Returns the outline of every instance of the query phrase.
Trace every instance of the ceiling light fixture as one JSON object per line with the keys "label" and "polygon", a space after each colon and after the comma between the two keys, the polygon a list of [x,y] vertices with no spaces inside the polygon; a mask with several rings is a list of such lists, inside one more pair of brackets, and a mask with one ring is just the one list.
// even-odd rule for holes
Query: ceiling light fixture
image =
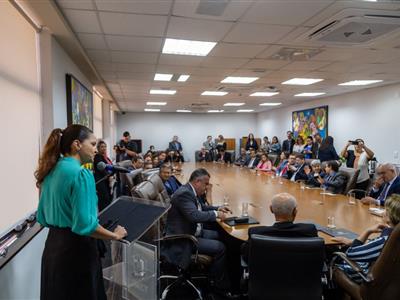
{"label": "ceiling light fixture", "polygon": [[250,95],[250,96],[265,97],[269,97],[279,94],[279,92],[255,92],[251,94]]}
{"label": "ceiling light fixture", "polygon": [[168,103],[166,102],[147,102],[146,105],[153,106],[164,106]]}
{"label": "ceiling light fixture", "polygon": [[224,112],[224,110],[208,110],[208,113],[217,113]]}
{"label": "ceiling light fixture", "polygon": [[170,95],[174,95],[176,92],[176,90],[161,90],[151,89],[150,92],[150,94],[155,94]]}
{"label": "ceiling light fixture", "polygon": [[189,113],[192,111],[190,110],[183,109],[180,109],[176,110],[176,112],[183,113]]}
{"label": "ceiling light fixture", "polygon": [[381,82],[384,80],[355,80],[351,81],[338,84],[340,86],[360,86],[372,84]]}
{"label": "ceiling light fixture", "polygon": [[241,109],[237,110],[237,112],[254,112],[254,110],[252,109]]}
{"label": "ceiling light fixture", "polygon": [[223,96],[228,94],[227,92],[217,91],[205,91],[200,95],[209,96]]}
{"label": "ceiling light fixture", "polygon": [[153,109],[145,108],[144,111],[149,112],[160,112],[160,109]]}
{"label": "ceiling light fixture", "polygon": [[164,46],[161,53],[167,54],[186,55],[201,56],[205,56],[214,48],[217,43],[213,42],[194,41],[190,40],[171,39],[167,38],[165,41]]}
{"label": "ceiling light fixture", "polygon": [[242,106],[246,103],[225,103],[224,106]]}
{"label": "ceiling light fixture", "polygon": [[320,96],[326,94],[325,92],[303,92],[305,93],[300,93],[293,96],[297,97],[311,97]]}
{"label": "ceiling light fixture", "polygon": [[170,81],[172,79],[173,75],[174,74],[166,74],[156,73],[154,77],[154,80],[157,81]]}
{"label": "ceiling light fixture", "polygon": [[259,77],[241,77],[229,76],[227,77],[220,82],[222,83],[245,84],[249,84],[259,79]]}
{"label": "ceiling light fixture", "polygon": [[294,78],[287,81],[281,83],[283,84],[288,85],[310,85],[324,80],[325,79],[321,79],[303,78]]}
{"label": "ceiling light fixture", "polygon": [[180,75],[177,81],[180,82],[185,82],[189,79],[190,75]]}
{"label": "ceiling light fixture", "polygon": [[260,106],[278,106],[282,104],[281,102],[271,102],[269,103],[262,103],[258,105]]}

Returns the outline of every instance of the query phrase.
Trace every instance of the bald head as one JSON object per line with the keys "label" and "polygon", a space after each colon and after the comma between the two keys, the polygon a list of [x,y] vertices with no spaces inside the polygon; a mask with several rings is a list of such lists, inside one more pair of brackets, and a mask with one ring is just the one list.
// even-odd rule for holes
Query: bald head
{"label": "bald head", "polygon": [[380,165],[377,170],[377,172],[378,176],[382,177],[385,182],[387,183],[394,179],[397,176],[396,171],[396,166],[392,164],[388,163],[387,163]]}
{"label": "bald head", "polygon": [[291,194],[287,193],[281,193],[274,196],[273,197],[271,201],[270,209],[271,211],[275,216],[276,221],[282,222],[285,221],[294,221],[295,218],[297,213],[297,202],[295,198]]}

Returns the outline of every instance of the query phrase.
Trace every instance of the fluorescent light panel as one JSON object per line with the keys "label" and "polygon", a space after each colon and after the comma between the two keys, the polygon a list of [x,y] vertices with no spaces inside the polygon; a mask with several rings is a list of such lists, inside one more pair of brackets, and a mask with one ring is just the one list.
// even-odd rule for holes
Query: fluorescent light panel
{"label": "fluorescent light panel", "polygon": [[177,81],[180,82],[185,82],[189,79],[190,75],[180,75],[180,76]]}
{"label": "fluorescent light panel", "polygon": [[252,112],[255,110],[251,109],[241,109],[237,110],[237,112]]}
{"label": "fluorescent light panel", "polygon": [[176,92],[176,90],[161,90],[151,89],[150,92],[150,94],[155,94],[170,95],[174,95]]}
{"label": "fluorescent light panel", "polygon": [[311,97],[320,96],[326,94],[325,92],[303,92],[305,93],[300,93],[293,96],[297,97]]}
{"label": "fluorescent light panel", "polygon": [[225,103],[224,106],[242,106],[246,103]]}
{"label": "fluorescent light panel", "polygon": [[176,112],[183,113],[190,113],[191,111],[192,110],[179,109],[177,110],[176,111]]}
{"label": "fluorescent light panel", "polygon": [[154,77],[154,80],[157,81],[170,81],[172,79],[173,75],[174,74],[166,74],[156,73]]}
{"label": "fluorescent light panel", "polygon": [[200,95],[211,96],[223,96],[229,93],[226,92],[218,91],[205,91]]}
{"label": "fluorescent light panel", "polygon": [[360,86],[372,84],[381,82],[384,80],[354,80],[352,81],[347,82],[343,83],[340,83],[339,86]]}
{"label": "fluorescent light panel", "polygon": [[153,109],[145,108],[144,111],[149,112],[160,112],[160,109]]}
{"label": "fluorescent light panel", "polygon": [[224,112],[224,110],[208,110],[208,113],[217,113]]}
{"label": "fluorescent light panel", "polygon": [[258,105],[260,106],[278,106],[282,104],[281,102],[271,102],[269,103],[262,103]]}
{"label": "fluorescent light panel", "polygon": [[279,94],[279,92],[255,92],[249,95],[252,96],[269,97]]}
{"label": "fluorescent light panel", "polygon": [[229,76],[227,77],[220,82],[223,83],[229,83],[246,84],[250,84],[260,78],[258,77],[241,77]]}
{"label": "fluorescent light panel", "polygon": [[310,85],[324,80],[325,79],[321,79],[305,78],[294,78],[287,81],[281,83],[283,84],[292,85]]}
{"label": "fluorescent light panel", "polygon": [[163,106],[167,104],[167,102],[147,102],[146,105],[153,106]]}
{"label": "fluorescent light panel", "polygon": [[188,40],[172,39],[166,38],[162,52],[162,53],[169,54],[184,55],[205,56],[214,48],[216,44],[215,42],[210,42],[196,41]]}

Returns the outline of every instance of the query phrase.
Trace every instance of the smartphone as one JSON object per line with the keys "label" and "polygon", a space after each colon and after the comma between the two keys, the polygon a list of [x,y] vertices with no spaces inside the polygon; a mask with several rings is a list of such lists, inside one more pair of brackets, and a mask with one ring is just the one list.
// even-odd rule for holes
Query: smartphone
{"label": "smartphone", "polygon": [[353,145],[357,145],[360,143],[357,141],[348,141]]}

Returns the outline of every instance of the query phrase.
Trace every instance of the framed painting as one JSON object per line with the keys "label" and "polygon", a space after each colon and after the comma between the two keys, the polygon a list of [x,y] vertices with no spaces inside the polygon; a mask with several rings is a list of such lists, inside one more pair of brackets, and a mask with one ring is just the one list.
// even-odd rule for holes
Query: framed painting
{"label": "framed painting", "polygon": [[307,136],[313,136],[317,133],[319,133],[323,139],[328,135],[328,105],[319,107],[297,111],[292,112],[292,130],[295,137],[302,136],[305,140]]}
{"label": "framed painting", "polygon": [[66,77],[67,101],[67,117],[68,125],[74,124],[78,124],[83,125],[93,130],[93,96],[92,92],[88,89],[78,80],[71,74],[67,74]]}

